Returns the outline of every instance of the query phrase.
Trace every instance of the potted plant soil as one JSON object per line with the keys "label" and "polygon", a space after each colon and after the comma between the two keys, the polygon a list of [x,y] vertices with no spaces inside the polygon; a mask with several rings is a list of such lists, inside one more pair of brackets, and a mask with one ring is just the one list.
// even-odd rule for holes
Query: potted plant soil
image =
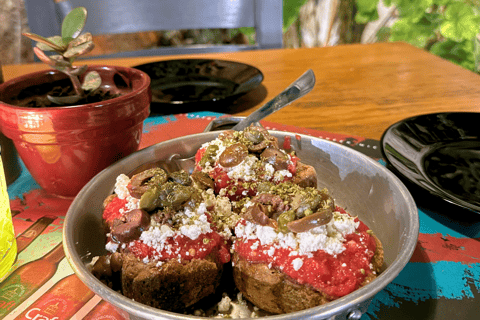
{"label": "potted plant soil", "polygon": [[[143,130],[143,122],[149,115],[151,98],[150,79],[146,73],[133,68],[110,66],[77,66],[72,64],[77,57],[93,50],[92,34],[86,33],[81,35],[87,15],[86,8],[80,7],[72,10],[65,18],[62,24],[62,35],[46,38],[30,33],[24,35],[38,42],[34,50],[38,58],[55,69],[36,72],[10,80],[0,85],[0,131],[12,140],[20,157],[33,177],[44,190],[51,194],[68,197],[73,197],[95,175],[107,166],[137,150]],[[47,56],[46,51],[55,52]]]}

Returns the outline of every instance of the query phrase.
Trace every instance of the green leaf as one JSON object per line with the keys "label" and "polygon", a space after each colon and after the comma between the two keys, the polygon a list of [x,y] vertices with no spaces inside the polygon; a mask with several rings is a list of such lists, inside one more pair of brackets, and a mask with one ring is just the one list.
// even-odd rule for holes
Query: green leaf
{"label": "green leaf", "polygon": [[283,32],[287,31],[294,22],[298,19],[298,15],[301,7],[308,1],[306,0],[284,0],[283,3]]}
{"label": "green leaf", "polygon": [[359,24],[365,24],[371,21],[375,21],[379,18],[377,8],[379,1],[380,0],[355,0],[357,9],[357,11],[355,15],[355,21]]}
{"label": "green leaf", "polygon": [[64,19],[62,23],[62,28],[61,33],[63,38],[65,42],[69,42],[73,39],[79,36],[83,29],[84,28],[87,16],[87,12],[86,8],[82,7],[78,7],[70,11]]}
{"label": "green leaf", "polygon": [[54,37],[45,38],[48,40],[52,43],[54,43],[60,48],[62,48],[62,50],[58,50],[54,48],[50,45],[40,42],[37,42],[36,46],[42,50],[45,51],[54,51],[59,53],[63,52],[66,48],[65,44],[63,42],[62,38],[59,36],[52,36]]}
{"label": "green leaf", "polygon": [[431,9],[434,0],[401,0],[397,1],[400,12],[400,16],[404,19],[408,19],[412,23],[416,23],[422,19]]}
{"label": "green leaf", "polygon": [[82,89],[85,90],[90,90],[88,91],[94,90],[100,87],[101,83],[101,78],[98,72],[94,71],[90,71],[92,72],[87,73],[85,77],[84,81],[82,85]]}
{"label": "green leaf", "polygon": [[456,0],[434,0],[433,3],[439,6],[445,6],[449,4],[451,2]]}
{"label": "green leaf", "polygon": [[378,11],[374,10],[376,11],[368,12],[364,12],[358,11],[355,16],[355,22],[359,24],[365,24],[369,22],[377,20],[379,18]]}
{"label": "green leaf", "polygon": [[382,27],[382,29],[381,27],[377,33],[377,36],[378,42],[387,42],[391,35],[391,28],[387,27]]}
{"label": "green leaf", "polygon": [[44,53],[40,48],[36,47],[33,48],[33,49],[36,56],[43,62],[55,68],[62,68],[71,66],[71,64],[67,61],[60,55],[51,55],[49,56]]}
{"label": "green leaf", "polygon": [[[49,47],[55,51],[60,51],[60,52],[65,50],[64,46],[62,46],[58,41],[57,42],[55,37],[45,38],[41,36],[31,33],[23,33],[21,34],[39,43],[42,43]],[[52,50],[48,50],[46,51],[50,51]]]}
{"label": "green leaf", "polygon": [[430,40],[436,38],[434,30],[434,26],[430,25],[418,24],[413,24],[407,19],[398,19],[391,28],[391,32],[390,41],[404,41],[409,43],[419,48],[423,49]]}
{"label": "green leaf", "polygon": [[475,59],[473,51],[473,42],[467,40],[460,42],[458,42],[448,39],[441,42],[435,43],[432,47],[430,51],[434,54],[452,62],[465,68],[474,71],[475,69]]}
{"label": "green leaf", "polygon": [[43,62],[51,66],[53,66],[55,63],[52,59],[43,52],[40,48],[36,47],[33,48],[33,49],[36,56]]}
{"label": "green leaf", "polygon": [[378,6],[379,0],[356,0],[357,10],[364,12],[369,12],[376,11]]}
{"label": "green leaf", "polygon": [[68,44],[68,48],[81,45],[87,42],[91,42],[93,41],[93,37],[91,33],[88,32],[81,35],[74,39]]}
{"label": "green leaf", "polygon": [[445,12],[445,19],[440,28],[441,34],[447,38],[458,42],[464,40],[473,39],[480,31],[480,17],[476,16],[474,10],[466,4],[460,2],[456,2],[449,5]]}
{"label": "green leaf", "polygon": [[78,95],[74,95],[68,96],[59,97],[48,95],[47,96],[48,100],[58,105],[72,105],[79,101],[81,98],[82,100],[82,96]]}
{"label": "green leaf", "polygon": [[66,58],[75,58],[81,55],[83,55],[87,53],[92,51],[94,47],[94,43],[91,41],[89,41],[74,47],[69,48],[64,54],[65,59]]}

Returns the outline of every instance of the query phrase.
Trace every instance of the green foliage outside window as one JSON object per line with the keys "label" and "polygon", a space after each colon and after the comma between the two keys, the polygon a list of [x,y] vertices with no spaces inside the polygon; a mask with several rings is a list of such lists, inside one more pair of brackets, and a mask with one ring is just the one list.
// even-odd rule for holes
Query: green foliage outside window
{"label": "green foliage outside window", "polygon": [[[377,35],[379,41],[404,41],[448,60],[474,72],[480,73],[480,0],[382,0],[387,7],[393,5],[397,8],[399,16],[397,21],[389,28],[385,27],[380,30]],[[365,24],[379,19],[377,8],[380,0],[355,0],[357,12],[355,19],[358,24]],[[283,0],[283,28],[284,32],[297,20],[300,9],[308,0]],[[243,33],[254,43],[254,28],[243,28],[239,31]]]}
{"label": "green foliage outside window", "polygon": [[[300,9],[308,0],[283,0],[283,32],[285,33],[288,29],[298,18],[299,13]],[[244,27],[246,28],[232,29],[229,36],[233,37],[238,32],[243,33],[249,40],[250,45],[255,43],[255,29],[252,27]]]}
{"label": "green foliage outside window", "polygon": [[[383,0],[386,6],[394,5],[398,9],[399,19],[389,28],[384,28],[378,33],[379,38],[385,38],[389,41],[404,41],[444,58],[474,72],[480,73],[480,0]],[[355,18],[357,23],[366,23],[378,19],[377,7],[379,0],[355,0],[358,10]]]}

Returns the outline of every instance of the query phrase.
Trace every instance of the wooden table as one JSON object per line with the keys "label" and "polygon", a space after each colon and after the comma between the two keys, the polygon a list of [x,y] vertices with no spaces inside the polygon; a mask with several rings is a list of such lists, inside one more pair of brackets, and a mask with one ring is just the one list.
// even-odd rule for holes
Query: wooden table
{"label": "wooden table", "polygon": [[[263,85],[238,100],[235,106],[221,111],[236,115],[247,115],[280,92],[305,71],[310,68],[314,71],[317,79],[315,88],[306,96],[298,100],[291,105],[269,116],[266,120],[279,123],[338,133],[362,136],[373,139],[380,139],[383,132],[389,125],[410,116],[427,113],[447,111],[478,111],[480,107],[480,76],[424,51],[404,43],[380,43],[369,45],[350,45],[333,47],[304,49],[286,49],[195,55],[195,57],[213,58],[236,61],[252,65],[260,69],[265,75]],[[88,61],[89,64],[112,64],[124,66],[133,66],[154,61],[173,59],[172,56],[162,56]],[[5,80],[33,71],[47,68],[44,64],[3,65]],[[184,55],[173,58],[188,58],[193,56]]]}
{"label": "wooden table", "polygon": [[[445,111],[477,111],[480,106],[480,76],[404,43],[342,46],[327,48],[274,50],[200,55],[204,57],[238,61],[256,66],[265,74],[263,85],[242,97],[220,112],[237,115],[247,115],[280,92],[307,69],[313,69],[318,82],[313,91],[289,106],[266,118],[265,124],[270,124],[276,129],[308,134],[333,141],[355,149],[382,163],[378,140],[388,126],[406,117],[420,114]],[[419,211],[420,231],[416,249],[411,259],[402,272],[385,288],[375,295],[362,320],[386,319],[432,319],[436,320],[471,319],[478,317],[480,292],[480,219],[478,214],[463,211],[437,199],[418,197],[414,194]],[[61,315],[60,319],[98,319],[103,316],[118,320],[126,320],[125,315],[117,312],[110,305],[94,294],[74,275],[61,251],[63,220],[72,199],[55,198],[44,194],[25,169],[19,178],[8,187],[17,241],[23,245],[9,277],[0,282],[0,317],[32,316],[46,304],[45,299],[55,300],[64,287],[70,287],[72,302]],[[201,132],[218,113],[202,110],[196,113],[149,117],[145,122],[140,148],[185,134]],[[41,282],[44,269],[35,271],[33,278],[22,275],[33,260],[46,261],[50,251],[55,253],[56,269]],[[96,61],[88,62],[132,66],[154,61],[193,56],[168,56]],[[3,72],[6,80],[32,71],[46,69],[42,64],[3,66]],[[30,293],[23,294],[19,287],[32,280],[36,283]]]}

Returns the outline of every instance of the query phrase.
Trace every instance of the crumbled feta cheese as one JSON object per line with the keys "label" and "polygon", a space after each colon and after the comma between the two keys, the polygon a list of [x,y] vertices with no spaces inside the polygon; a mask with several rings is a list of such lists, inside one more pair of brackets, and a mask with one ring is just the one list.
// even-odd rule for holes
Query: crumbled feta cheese
{"label": "crumbled feta cheese", "polygon": [[130,183],[130,179],[127,175],[123,174],[121,174],[117,177],[115,187],[115,194],[121,199],[126,199],[127,201],[126,205],[125,206],[126,210],[122,209],[119,210],[120,213],[122,213],[133,210],[139,208],[139,199],[137,199],[131,196],[127,188],[128,184]]}
{"label": "crumbled feta cheese", "polygon": [[301,268],[303,264],[303,260],[301,258],[297,258],[293,260],[292,263],[294,270],[297,271]]}
{"label": "crumbled feta cheese", "polygon": [[234,179],[241,179],[245,181],[251,181],[256,179],[256,173],[254,169],[257,162],[259,161],[257,157],[252,155],[248,155],[242,162],[236,166],[226,169],[228,170],[227,174],[229,178]]}
{"label": "crumbled feta cheese", "polygon": [[358,222],[355,222],[353,217],[339,213],[335,213],[333,219],[325,226],[320,226],[305,232],[295,234],[291,232],[287,233],[278,232],[272,227],[258,225],[245,220],[245,224],[241,223],[237,224],[235,231],[236,237],[246,240],[258,239],[262,245],[272,245],[277,244],[282,248],[289,248],[298,255],[307,256],[316,251],[322,250],[331,255],[337,255],[345,250],[344,243],[344,236],[355,231],[358,226]]}
{"label": "crumbled feta cheese", "polygon": [[125,199],[129,194],[129,190],[128,192],[127,186],[130,182],[130,178],[126,175],[125,174],[121,174],[116,178],[115,189],[115,194],[121,199]]}
{"label": "crumbled feta cheese", "polygon": [[217,309],[218,307],[218,312],[225,313],[230,311],[232,301],[228,295],[224,294],[221,300],[218,304]]}
{"label": "crumbled feta cheese", "polygon": [[276,170],[273,176],[273,180],[276,182],[280,182],[284,180],[286,176],[287,177],[292,177],[292,173],[288,170],[278,170],[277,172]]}
{"label": "crumbled feta cheese", "polygon": [[273,256],[275,252],[275,246],[274,248],[273,246],[269,248],[267,253],[269,256]]}
{"label": "crumbled feta cheese", "polygon": [[270,180],[272,178],[275,171],[274,167],[270,163],[266,163],[264,167],[265,173],[265,177],[264,175],[265,180]]}
{"label": "crumbled feta cheese", "polygon": [[119,244],[111,241],[109,241],[105,246],[106,250],[110,252],[116,252],[119,246]]}

